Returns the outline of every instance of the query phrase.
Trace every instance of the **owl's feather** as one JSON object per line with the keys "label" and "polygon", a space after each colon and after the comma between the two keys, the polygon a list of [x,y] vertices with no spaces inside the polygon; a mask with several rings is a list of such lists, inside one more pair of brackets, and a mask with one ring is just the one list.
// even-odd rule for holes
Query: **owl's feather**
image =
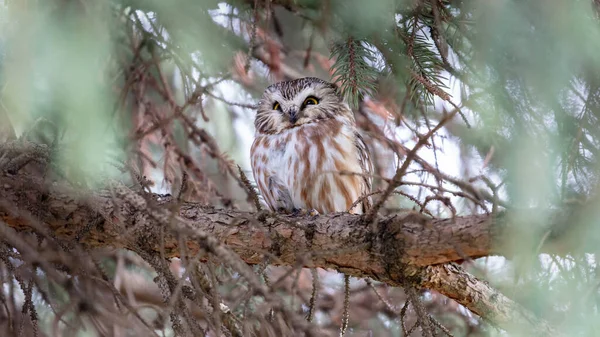
{"label": "owl's feather", "polygon": [[268,190],[273,197],[276,205],[281,209],[290,210],[294,209],[294,204],[291,197],[289,189],[285,185],[275,174],[270,174],[267,179]]}

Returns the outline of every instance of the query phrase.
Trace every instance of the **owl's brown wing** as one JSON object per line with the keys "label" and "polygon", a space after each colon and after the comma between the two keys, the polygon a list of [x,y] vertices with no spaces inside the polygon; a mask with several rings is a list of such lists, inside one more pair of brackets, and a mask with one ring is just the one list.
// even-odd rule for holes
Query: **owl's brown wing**
{"label": "owl's brown wing", "polygon": [[[355,145],[358,151],[359,162],[362,172],[362,178],[364,181],[364,187],[360,194],[364,196],[372,191],[372,177],[374,169],[373,164],[371,160],[368,148],[362,136],[356,131],[356,138]],[[372,198],[369,196],[363,200],[362,204],[363,208],[363,213],[370,209],[372,205]]]}
{"label": "owl's brown wing", "polygon": [[259,136],[255,138],[251,147],[250,154],[252,171],[259,190],[269,208],[273,211],[277,211],[283,209],[291,211],[294,207],[290,193],[276,173],[269,167],[268,155],[272,149],[266,145],[265,137]]}

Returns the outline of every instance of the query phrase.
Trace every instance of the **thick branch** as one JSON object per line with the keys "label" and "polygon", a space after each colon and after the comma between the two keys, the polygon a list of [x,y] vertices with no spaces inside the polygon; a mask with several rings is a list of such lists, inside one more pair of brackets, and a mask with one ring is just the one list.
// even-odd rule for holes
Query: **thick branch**
{"label": "thick branch", "polygon": [[[381,218],[378,233],[370,233],[360,216],[339,213],[327,216],[296,218],[265,213],[255,213],[204,208],[189,202],[179,206],[167,199],[151,196],[161,210],[179,208],[174,219],[198,231],[211,235],[239,255],[248,264],[262,263],[266,255],[271,256],[271,264],[294,265],[299,262],[306,266],[334,269],[358,277],[368,277],[396,286],[410,283],[437,291],[455,300],[475,313],[504,328],[511,328],[515,322],[531,326],[540,333],[551,334],[550,327],[534,320],[530,314],[515,309],[518,305],[453,264],[443,265],[438,264],[467,258],[495,254],[494,244],[500,240],[503,227],[484,214],[452,219],[430,220],[417,213],[410,212]],[[140,249],[160,251],[162,245],[167,256],[178,256],[180,252],[179,241],[165,223],[152,218],[142,209],[137,210],[125,200],[116,200],[96,193],[83,196],[77,191],[56,183],[48,186],[37,176],[0,174],[0,219],[18,231],[33,231],[30,214],[44,224],[57,239],[68,240],[78,238],[81,243],[91,247],[113,246],[126,248],[136,251]],[[204,247],[196,240],[187,240],[185,249],[191,256]]]}

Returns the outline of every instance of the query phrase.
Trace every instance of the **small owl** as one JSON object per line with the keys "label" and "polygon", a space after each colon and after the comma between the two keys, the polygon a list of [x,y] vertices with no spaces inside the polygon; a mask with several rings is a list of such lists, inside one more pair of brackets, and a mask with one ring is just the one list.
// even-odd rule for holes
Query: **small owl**
{"label": "small owl", "polygon": [[256,134],[251,149],[251,166],[259,189],[269,207],[273,211],[294,212],[300,210],[315,210],[322,214],[349,210],[351,213],[362,214],[372,205],[369,197],[365,198],[350,210],[352,204],[371,190],[373,168],[366,145],[357,130],[353,113],[346,103],[335,85],[317,78],[308,77],[290,81],[280,82],[267,87],[259,103],[255,122]]}

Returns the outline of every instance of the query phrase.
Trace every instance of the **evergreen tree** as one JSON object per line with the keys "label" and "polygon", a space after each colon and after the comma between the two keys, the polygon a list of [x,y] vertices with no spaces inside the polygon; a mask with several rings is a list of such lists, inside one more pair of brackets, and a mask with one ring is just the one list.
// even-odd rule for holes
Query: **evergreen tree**
{"label": "evergreen tree", "polygon": [[[0,336],[334,336],[500,336],[595,336],[599,328],[598,205],[600,134],[600,2],[593,0],[550,1],[350,0],[232,0],[220,1],[56,0],[4,1],[0,4]],[[311,75],[336,83],[354,111],[375,163],[374,209],[363,216],[342,214],[297,217],[264,211],[248,166],[255,106],[267,84]]]}

